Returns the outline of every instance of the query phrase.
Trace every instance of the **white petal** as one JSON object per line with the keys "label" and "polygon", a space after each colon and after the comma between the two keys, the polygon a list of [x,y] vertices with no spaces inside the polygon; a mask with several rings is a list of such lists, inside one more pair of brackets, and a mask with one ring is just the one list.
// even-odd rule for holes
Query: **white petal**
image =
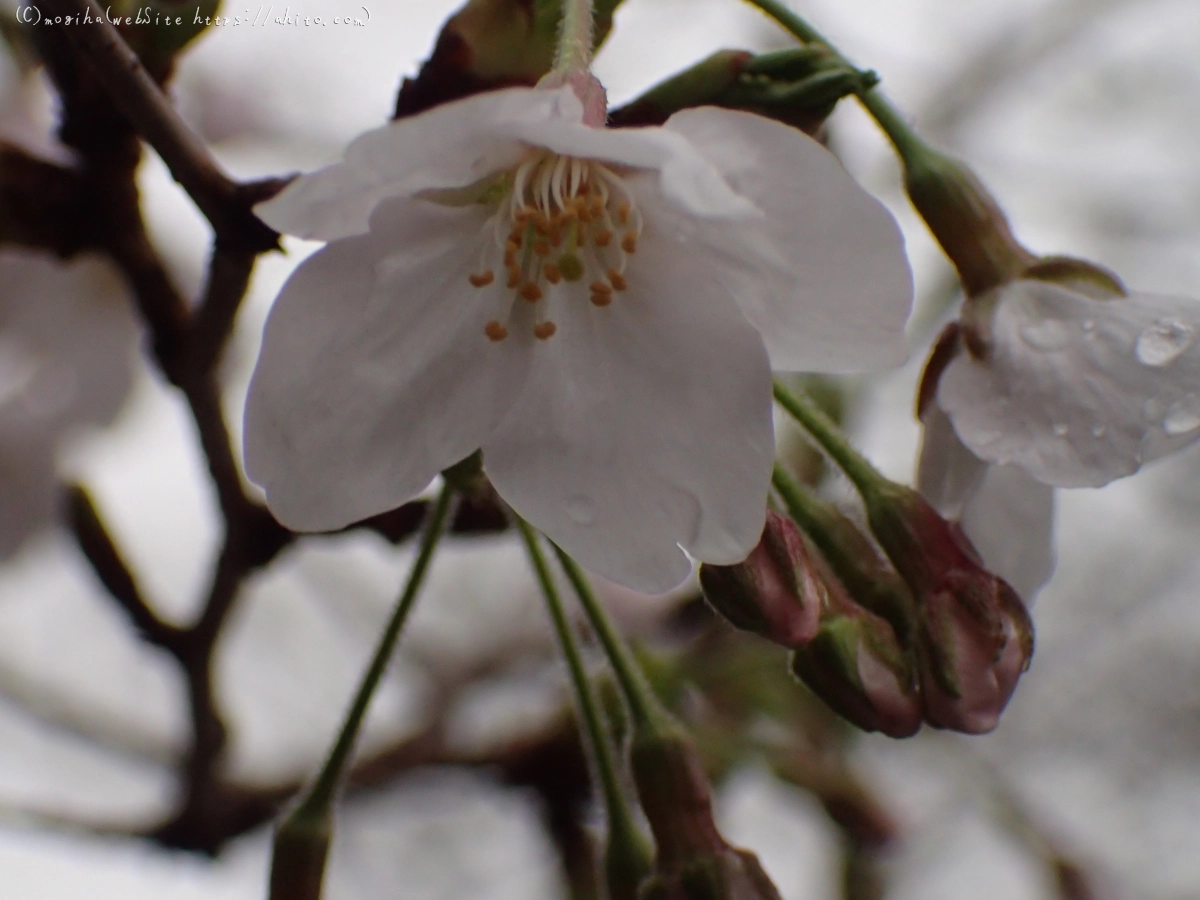
{"label": "white petal", "polygon": [[938,403],[948,413],[961,440],[977,455],[988,462],[1018,465],[1041,482],[1061,487],[1098,486],[1136,471],[1143,463],[1175,451],[1200,437],[1200,304],[1192,300],[1144,294],[1099,301],[1049,283],[1019,280],[1003,289],[991,323],[993,346],[986,362],[961,354],[947,368],[939,382]]}
{"label": "white petal", "polygon": [[629,290],[617,294],[609,307],[596,309],[581,296],[564,299],[554,311],[559,333],[536,348],[537,361],[525,390],[507,418],[484,445],[484,465],[502,496],[520,513],[590,569],[622,585],[650,593],[665,591],[685,579],[691,567],[677,544],[701,560],[729,564],[745,557],[761,535],[773,453],[770,370],[762,341],[721,288],[718,266],[682,253],[672,236],[657,230],[650,216],[628,273]]}
{"label": "white petal", "polygon": [[502,286],[475,289],[466,282],[482,247],[483,214],[476,209],[450,209],[403,198],[387,202],[374,214],[371,235],[335,241],[304,262],[283,288],[271,312],[246,405],[246,465],[250,477],[265,488],[270,508],[284,524],[303,530],[329,530],[399,505],[421,490],[442,469],[475,451],[503,414],[523,379],[531,339],[517,333],[498,343],[486,339],[484,328],[506,302]]}
{"label": "white petal", "polygon": [[762,332],[775,369],[842,372],[899,366],[907,356],[904,328],[912,306],[913,286],[901,231],[889,212],[855,182],[832,154],[801,131],[750,113],[706,107],[678,112],[667,121],[665,129],[682,134],[717,167],[736,191],[753,201],[766,214],[761,223],[738,225],[749,233],[740,241],[713,226],[705,234],[720,248],[731,252],[747,244],[769,244],[783,268],[760,266],[762,288],[741,291],[737,298],[749,320]]}
{"label": "white petal", "polygon": [[934,403],[930,403],[922,416],[923,429],[916,481],[917,490],[943,517],[956,520],[960,518],[965,504],[978,489],[989,465],[973,454],[958,438],[947,415]]}
{"label": "white petal", "polygon": [[1054,489],[1035,480],[1015,466],[989,466],[975,494],[967,500],[961,519],[962,528],[978,551],[986,567],[1009,583],[1027,606],[1031,605],[1041,587],[1049,580],[1055,565],[1053,537],[1054,507]]}
{"label": "white petal", "polygon": [[42,251],[0,249],[0,397],[0,405],[19,404],[30,418],[52,432],[77,424],[104,424],[112,419],[128,393],[140,330],[133,313],[133,301],[126,283],[111,262],[93,254],[82,254],[67,262]]}
{"label": "white petal", "polygon": [[696,216],[717,219],[753,220],[762,218],[762,213],[755,204],[732,188],[721,174],[687,138],[659,127],[610,129],[590,127],[576,122],[561,119],[522,123],[514,127],[512,133],[528,143],[546,148],[560,154],[608,162],[631,168],[655,171],[659,174],[659,186],[663,194],[682,209]]}
{"label": "white petal", "polygon": [[367,232],[370,213],[386,197],[410,195],[425,189],[462,186],[517,163],[526,150],[516,135],[524,123],[559,120],[578,122],[582,116],[582,106],[569,87],[557,90],[514,88],[487,92],[439,106],[361,135],[347,149],[344,160],[297,179],[275,197],[254,207],[257,214],[276,230],[306,238],[330,240]]}
{"label": "white petal", "polygon": [[918,466],[917,489],[943,516],[959,522],[988,569],[1009,583],[1028,606],[1054,570],[1053,527],[1054,489],[1034,480],[1015,466],[992,466],[979,459],[959,440],[947,415],[934,403],[929,404],[923,416],[924,431]]}

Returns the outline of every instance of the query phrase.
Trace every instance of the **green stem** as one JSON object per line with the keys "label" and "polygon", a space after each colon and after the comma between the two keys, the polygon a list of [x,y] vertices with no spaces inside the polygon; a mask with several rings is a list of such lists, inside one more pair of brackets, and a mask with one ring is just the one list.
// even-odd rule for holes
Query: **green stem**
{"label": "green stem", "polygon": [[446,483],[438,497],[422,538],[418,554],[403,591],[384,630],[339,734],[323,768],[308,793],[297,808],[297,812],[303,814],[330,806],[352,752],[364,718],[374,693],[386,669],[396,643],[413,605],[437,545],[443,533],[454,489]]}
{"label": "green stem", "polygon": [[557,545],[553,545],[557,556],[570,581],[611,665],[629,709],[635,729],[645,732],[660,732],[676,729],[671,717],[652,690],[635,658],[593,592],[586,576],[575,561]]}
{"label": "green stem", "polygon": [[[887,136],[903,159],[908,160],[914,154],[928,152],[929,146],[911,127],[898,110],[879,90],[873,88],[861,92],[858,96],[861,103]],[[855,68],[852,63],[819,32],[795,12],[778,0],[746,0],[773,19],[803,43],[818,45],[826,49],[849,68]]]}
{"label": "green stem", "polygon": [[553,71],[565,74],[588,72],[591,63],[594,34],[594,15],[593,0],[563,0],[563,12]]}
{"label": "green stem", "polygon": [[569,671],[581,720],[588,738],[600,783],[608,819],[610,848],[608,855],[616,855],[621,860],[632,860],[635,868],[642,867],[637,879],[649,872],[652,855],[648,842],[637,825],[620,783],[607,731],[603,724],[597,700],[583,663],[577,643],[535,532],[527,522],[517,516],[516,521],[528,552]]}
{"label": "green stem", "polygon": [[[820,501],[796,480],[777,462],[774,467],[772,475],[772,484],[782,499],[790,516],[802,529],[816,540],[816,535],[822,535],[826,530],[826,517]],[[820,547],[822,542],[818,540],[817,542]]]}
{"label": "green stem", "polygon": [[809,399],[799,392],[792,392],[777,379],[774,382],[774,398],[795,420],[801,424],[835,461],[861,492],[879,485],[883,477],[866,458],[855,449],[834,422]]}

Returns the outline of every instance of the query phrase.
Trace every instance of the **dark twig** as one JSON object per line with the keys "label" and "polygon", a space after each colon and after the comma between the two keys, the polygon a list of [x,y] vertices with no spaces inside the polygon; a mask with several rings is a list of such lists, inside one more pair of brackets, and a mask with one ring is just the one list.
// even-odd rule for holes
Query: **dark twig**
{"label": "dark twig", "polygon": [[0,243],[13,243],[44,248],[63,256],[70,256],[88,242],[83,226],[82,195],[79,174],[70,168],[35,158],[20,148],[0,140]]}
{"label": "dark twig", "polygon": [[88,493],[80,485],[67,488],[67,505],[68,521],[80,548],[105,587],[126,613],[145,640],[173,652],[178,648],[181,632],[178,628],[162,620],[144,599],[132,575],[103,524]]}
{"label": "dark twig", "polygon": [[184,187],[219,235],[262,251],[276,247],[277,235],[250,212],[239,186],[222,171],[201,140],[183,121],[139,59],[93,0],[47,0],[43,5],[46,13],[91,23],[67,26],[63,29],[87,61],[117,107],[161,157],[177,181]]}
{"label": "dark twig", "polygon": [[[80,546],[102,582],[148,642],[163,648],[175,658],[186,676],[192,728],[191,742],[181,763],[181,797],[171,819],[145,832],[165,845],[215,853],[229,838],[269,818],[294,790],[258,791],[229,783],[219,772],[228,732],[213,692],[212,668],[216,644],[246,576],[269,562],[296,537],[246,494],[221,403],[216,368],[250,281],[258,254],[277,247],[277,235],[253,216],[251,206],[280,190],[286,178],[239,184],[226,177],[198,138],[182,122],[151,75],[91,0],[52,0],[42,7],[51,15],[89,16],[95,23],[37,30],[38,47],[62,96],[61,140],[79,153],[79,169],[33,169],[68,187],[61,198],[79,229],[40,238],[56,247],[93,246],[106,251],[126,276],[151,339],[154,362],[187,400],[218,500],[226,531],[201,615],[187,628],[163,622],[147,603],[85,491],[77,487],[68,494],[72,524]],[[215,229],[204,298],[192,307],[177,289],[146,232],[134,175],[141,153],[138,134],[155,148]],[[507,525],[495,497],[485,492],[461,504],[450,529],[458,534],[500,530]],[[427,513],[426,504],[416,502],[362,524],[398,543],[419,528]],[[415,764],[430,751],[399,748],[391,764]],[[15,205],[23,215],[30,203]]]}

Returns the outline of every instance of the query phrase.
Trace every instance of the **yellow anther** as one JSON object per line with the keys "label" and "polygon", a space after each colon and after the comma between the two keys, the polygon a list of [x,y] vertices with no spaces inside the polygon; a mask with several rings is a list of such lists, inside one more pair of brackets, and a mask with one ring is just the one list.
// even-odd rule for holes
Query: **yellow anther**
{"label": "yellow anther", "polygon": [[546,340],[555,334],[557,330],[555,323],[548,321],[536,324],[533,330],[535,337],[541,340]]}
{"label": "yellow anther", "polygon": [[603,198],[599,194],[591,196],[590,201],[592,214],[598,216],[603,212],[605,206]]}
{"label": "yellow anther", "polygon": [[507,255],[509,253],[514,254],[519,251],[521,246],[520,233],[514,230],[509,236],[505,244],[505,251]]}
{"label": "yellow anther", "polygon": [[561,227],[557,226],[552,228],[549,237],[549,242],[552,247],[556,248],[561,245],[563,238]]}
{"label": "yellow anther", "polygon": [[535,254],[542,257],[549,255],[551,249],[550,244],[547,240],[542,239],[534,242],[532,250]]}
{"label": "yellow anther", "polygon": [[637,234],[633,231],[627,231],[623,237],[621,243],[621,247],[623,251],[629,254],[633,254],[636,250],[637,242]]}
{"label": "yellow anther", "polygon": [[499,321],[493,320],[487,323],[484,330],[485,335],[491,340],[495,342],[501,341],[507,337],[508,333],[507,329]]}
{"label": "yellow anther", "polygon": [[558,264],[558,268],[565,280],[569,282],[574,282],[578,281],[583,277],[584,271],[584,265],[576,254],[568,252],[563,254],[559,257]]}
{"label": "yellow anther", "polygon": [[520,285],[522,278],[520,268],[515,265],[509,265],[507,268],[507,287],[511,289],[516,288]]}
{"label": "yellow anther", "polygon": [[601,292],[593,291],[590,296],[590,300],[592,304],[598,307],[605,307],[611,304],[613,298],[611,291],[607,292]]}
{"label": "yellow anther", "polygon": [[558,284],[562,279],[562,274],[557,265],[547,262],[542,267],[542,272],[547,282],[553,285]]}
{"label": "yellow anther", "polygon": [[610,244],[613,236],[612,232],[606,229],[601,229],[594,234],[593,241],[597,247],[605,247]]}
{"label": "yellow anther", "polygon": [[535,211],[532,221],[536,232],[541,235],[547,235],[550,230],[550,222],[546,215],[540,211]]}
{"label": "yellow anther", "polygon": [[506,251],[503,258],[503,262],[506,269],[509,269],[516,264],[516,253],[511,251]]}
{"label": "yellow anther", "polygon": [[590,284],[589,289],[592,293],[606,294],[611,295],[613,290],[611,286],[607,283],[602,281],[595,281]]}
{"label": "yellow anther", "polygon": [[494,275],[493,271],[489,269],[479,274],[470,274],[468,280],[475,288],[481,288],[494,282]]}
{"label": "yellow anther", "polygon": [[534,282],[526,282],[520,289],[520,296],[527,301],[532,303],[536,302],[542,298],[543,294],[542,290]]}
{"label": "yellow anther", "polygon": [[619,291],[624,291],[627,287],[627,283],[623,275],[614,269],[610,268],[607,273],[608,278],[611,283],[614,290]]}
{"label": "yellow anther", "polygon": [[619,223],[623,225],[628,223],[630,212],[630,204],[626,201],[622,201],[618,204],[617,211],[617,219]]}

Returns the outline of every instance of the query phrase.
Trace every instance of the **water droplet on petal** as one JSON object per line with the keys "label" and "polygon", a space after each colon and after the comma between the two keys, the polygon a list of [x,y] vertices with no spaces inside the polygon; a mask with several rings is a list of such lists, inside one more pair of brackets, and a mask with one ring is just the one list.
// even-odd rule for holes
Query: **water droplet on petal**
{"label": "water droplet on petal", "polygon": [[1142,364],[1155,367],[1164,366],[1180,356],[1193,342],[1195,338],[1194,330],[1189,326],[1174,320],[1163,319],[1144,329],[1135,342],[1135,355]]}
{"label": "water droplet on petal", "polygon": [[1021,326],[1019,332],[1023,340],[1031,347],[1037,350],[1049,351],[1061,349],[1069,345],[1074,337],[1074,328],[1067,323],[1057,320],[1046,320],[1041,322]]}
{"label": "water droplet on petal", "polygon": [[566,505],[566,511],[569,518],[578,525],[589,525],[594,522],[596,514],[596,504],[591,498],[581,495],[575,495],[568,498]]}
{"label": "water droplet on petal", "polygon": [[1085,333],[1091,334],[1095,331],[1096,325],[1095,321],[1092,319],[1085,319],[1082,323],[1082,327]]}
{"label": "water droplet on petal", "polygon": [[1093,437],[1100,438],[1107,432],[1107,426],[1102,424],[1091,427],[1090,432]]}
{"label": "water droplet on petal", "polygon": [[1162,424],[1162,428],[1167,435],[1176,436],[1192,431],[1200,427],[1200,397],[1192,395],[1175,402],[1168,410]]}
{"label": "water droplet on petal", "polygon": [[1059,423],[1053,426],[1053,430],[1054,434],[1060,437],[1066,436],[1070,430],[1068,425]]}

